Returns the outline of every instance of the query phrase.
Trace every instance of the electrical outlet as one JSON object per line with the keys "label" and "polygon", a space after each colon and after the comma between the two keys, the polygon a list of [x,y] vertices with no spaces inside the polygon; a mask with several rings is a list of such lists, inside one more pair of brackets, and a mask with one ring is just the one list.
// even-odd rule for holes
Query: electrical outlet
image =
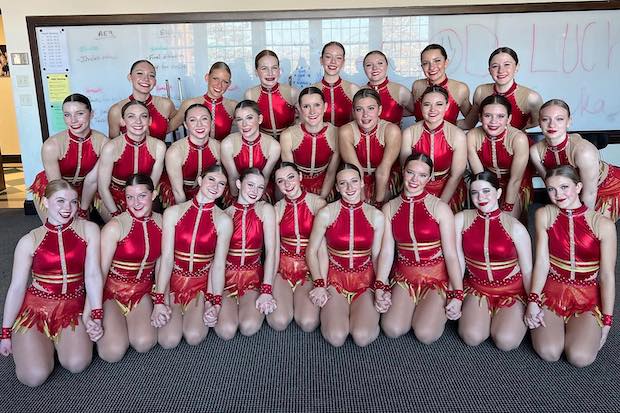
{"label": "electrical outlet", "polygon": [[17,87],[28,87],[30,83],[29,81],[29,77],[26,75],[17,75],[16,77],[16,81]]}

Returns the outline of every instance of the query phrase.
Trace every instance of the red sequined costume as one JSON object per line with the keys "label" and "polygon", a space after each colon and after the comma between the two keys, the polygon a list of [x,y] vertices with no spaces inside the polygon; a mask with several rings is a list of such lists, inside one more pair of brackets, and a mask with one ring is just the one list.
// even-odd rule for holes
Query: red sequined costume
{"label": "red sequined costume", "polygon": [[213,99],[206,94],[203,96],[204,100],[203,105],[209,109],[211,113],[211,125],[209,135],[210,138],[214,138],[219,141],[220,141],[230,134],[234,117],[234,110],[237,103],[236,101],[221,97],[217,99]]}
{"label": "red sequined costume", "polygon": [[464,281],[465,294],[486,298],[489,310],[492,313],[503,307],[510,307],[517,301],[525,304],[526,294],[523,284],[523,279],[519,265],[517,250],[511,236],[513,219],[509,214],[497,209],[491,213],[483,214],[476,210],[467,210],[463,211],[462,245],[465,258],[466,274]]}
{"label": "red sequined costume", "polygon": [[[106,137],[98,131],[91,130],[89,134],[83,139],[76,136],[69,130],[65,130],[49,138],[51,140],[56,140],[58,145],[61,149],[58,165],[62,179],[68,182],[81,195],[84,180],[86,176],[95,166],[99,158],[101,149],[106,141]],[[37,174],[33,183],[28,190],[32,193],[35,200],[43,210],[44,208],[42,201],[48,181],[45,171],[42,171]],[[89,207],[85,205],[81,208],[86,209]]]}
{"label": "red sequined costume", "polygon": [[[599,171],[597,196],[595,208],[598,212],[603,213],[609,209],[611,221],[617,221],[620,217],[620,168],[614,165],[611,165],[599,159],[598,171]],[[540,158],[542,165],[547,169],[553,168],[562,165],[569,165],[576,167],[575,160],[578,148],[585,140],[578,134],[569,134],[562,143],[556,146],[549,145],[546,140],[539,141],[535,146]]]}
{"label": "red sequined costume", "polygon": [[73,329],[81,322],[80,318],[85,304],[85,290],[84,275],[87,247],[84,224],[85,220],[74,219],[65,225],[54,226],[47,222],[42,226],[31,231],[28,236],[32,238],[35,248],[32,260],[32,284],[28,287],[21,307],[13,326],[14,332],[35,327],[53,340],[57,340],[62,329],[69,327]]}
{"label": "red sequined costume", "polygon": [[[383,159],[385,148],[385,131],[390,122],[380,119],[376,127],[367,133],[360,129],[356,121],[350,122],[353,132],[354,138],[353,143],[359,163],[361,164],[364,181],[364,185],[365,199],[369,202],[374,202],[375,192],[375,171]],[[385,199],[388,200],[399,192],[401,181],[400,167],[397,160],[395,161],[391,170]]]}
{"label": "red sequined costume", "polygon": [[160,214],[155,213],[147,217],[137,218],[129,210],[114,218],[121,226],[121,238],[118,242],[116,248],[106,280],[103,293],[103,301],[114,299],[125,316],[138,304],[143,297],[151,292],[154,280],[156,261],[161,256],[162,219]]}
{"label": "red sequined costume", "polygon": [[262,200],[255,204],[249,205],[243,205],[236,202],[227,209],[233,221],[233,234],[230,242],[226,265],[225,280],[225,289],[229,297],[242,297],[247,290],[258,290],[263,278],[263,266],[261,260],[261,254],[264,243],[263,222],[256,209],[261,207]]}
{"label": "red sequined costume", "polygon": [[513,81],[513,85],[504,93],[499,92],[495,83],[479,85],[482,92],[479,104],[485,97],[493,95],[500,95],[505,97],[511,103],[512,112],[510,125],[517,129],[524,130],[526,127],[531,117],[532,108],[529,108],[528,98],[532,90],[526,87],[519,85]]}
{"label": "red sequined costume", "polygon": [[[506,190],[509,181],[514,152],[513,145],[515,137],[521,132],[517,129],[510,126],[500,135],[495,137],[488,136],[481,127],[473,129],[468,132],[468,139],[474,139],[477,154],[484,168],[494,173],[498,179],[500,187],[502,190],[501,202],[505,201]],[[519,189],[518,196],[523,210],[526,211],[533,200],[532,175],[528,164],[524,172]]]}
{"label": "red sequined costume", "polygon": [[[435,129],[431,130],[427,127],[426,122],[422,121],[415,124],[410,127],[413,139],[412,153],[422,153],[430,157],[433,162],[434,168],[431,179],[426,186],[426,190],[435,196],[440,197],[447,182],[450,176],[454,147],[454,138],[455,134],[460,132],[459,128],[448,122],[444,122]],[[449,203],[454,212],[460,211],[463,207],[466,196],[466,189],[463,180],[461,179]]]}
{"label": "red sequined costume", "polygon": [[[456,89],[461,82],[451,80],[446,77],[444,81],[436,85],[445,89],[448,93],[448,101],[446,110],[444,116],[444,120],[456,125],[460,111],[460,107],[453,97],[452,91]],[[425,89],[434,85],[427,81],[425,82],[420,81],[420,84],[424,86],[418,93],[419,97],[414,104],[414,115],[417,121],[423,121],[422,108],[422,95]]]}
{"label": "red sequined costume", "polygon": [[397,83],[391,82],[387,78],[381,83],[377,85],[371,85],[370,82],[366,85],[379,93],[382,108],[380,116],[381,119],[391,122],[399,126],[404,114],[404,107],[399,102],[398,97],[400,88],[405,87]]}
{"label": "red sequined costume", "polygon": [[[321,131],[315,134],[308,132],[303,124],[298,124],[293,126],[288,129],[291,137],[291,148],[294,162],[302,174],[303,178],[301,184],[303,189],[315,194],[320,195],[329,164],[335,151],[337,143],[337,128],[328,123]],[[333,189],[328,196],[333,198]]]}
{"label": "red sequined costume", "polygon": [[341,78],[334,83],[329,83],[322,79],[321,82],[316,83],[312,86],[319,88],[323,93],[327,105],[327,109],[324,115],[324,121],[332,123],[334,126],[339,127],[353,120],[352,101],[354,95],[355,85]]}
{"label": "red sequined costume", "polygon": [[293,89],[289,86],[285,84],[277,84],[270,90],[269,90],[260,85],[254,87],[249,90],[249,98],[257,103],[263,117],[263,121],[260,126],[261,132],[268,134],[277,139],[282,131],[294,123],[296,114],[293,97]]}
{"label": "red sequined costume", "polygon": [[[219,163],[220,155],[220,146],[219,142],[213,139],[209,138],[205,145],[198,146],[191,142],[190,138],[186,137],[173,143],[168,150],[168,153],[177,152],[183,160],[181,167],[181,173],[183,181],[183,190],[187,200],[191,199],[199,192],[198,177],[202,176],[205,170],[214,165]],[[168,174],[162,174],[159,190],[163,206],[166,207],[176,204],[172,187]]]}
{"label": "red sequined costume", "polygon": [[283,279],[287,280],[294,290],[298,284],[304,284],[307,280],[311,279],[305,258],[306,253],[306,249],[312,228],[314,217],[311,207],[320,197],[303,191],[299,198],[292,200],[285,198],[277,202],[275,206],[279,224],[280,247],[279,272]]}
{"label": "red sequined costume", "polygon": [[325,234],[325,238],[328,250],[329,262],[327,281],[327,285],[331,285],[351,303],[368,289],[372,287],[375,277],[372,259],[372,248],[374,236],[374,228],[370,219],[373,207],[363,202],[352,205],[341,200],[327,205],[330,218]]}
{"label": "red sequined costume", "polygon": [[[165,140],[167,134],[168,124],[169,121],[160,113],[156,107],[153,102],[153,96],[149,94],[147,100],[143,102],[147,107],[149,114],[150,118],[149,131],[149,135],[153,137],[161,140]],[[126,133],[126,127],[121,125],[120,130],[121,134]],[[131,101],[137,100],[131,95],[128,99]]]}
{"label": "red sequined costume", "polygon": [[448,287],[449,279],[442,251],[441,236],[436,210],[440,200],[426,191],[415,197],[405,197],[404,193],[388,203],[388,217],[390,218],[393,237],[396,245],[397,255],[393,267],[391,280],[408,291],[415,302],[425,297],[429,290],[435,290],[444,296]]}
{"label": "red sequined costume", "polygon": [[598,281],[598,274],[600,266],[600,241],[599,230],[601,215],[588,209],[585,205],[573,210],[562,210],[553,205],[544,206],[547,220],[546,230],[548,237],[549,259],[550,268],[546,282],[542,292],[543,305],[565,320],[575,315],[586,312],[591,312],[600,319],[600,293]]}
{"label": "red sequined costume", "polygon": [[215,253],[217,242],[217,234],[215,220],[215,215],[223,212],[213,203],[201,204],[194,198],[178,206],[180,217],[175,226],[174,251],[174,264],[170,281],[170,291],[174,296],[174,302],[181,305],[185,309],[189,303],[201,293],[205,293],[207,289],[209,272]]}

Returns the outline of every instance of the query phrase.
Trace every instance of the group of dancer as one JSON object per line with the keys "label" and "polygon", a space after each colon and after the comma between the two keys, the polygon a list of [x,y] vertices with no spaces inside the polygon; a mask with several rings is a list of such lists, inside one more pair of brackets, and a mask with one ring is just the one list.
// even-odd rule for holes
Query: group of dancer
{"label": "group of dancer", "polygon": [[[319,327],[326,342],[341,347],[349,335],[359,347],[373,343],[381,330],[392,339],[412,331],[418,340],[429,345],[442,336],[447,320],[459,320],[458,332],[466,344],[474,346],[490,337],[502,351],[517,348],[530,328],[535,351],[546,361],[558,360],[564,352],[569,362],[579,367],[592,363],[607,337],[613,319],[616,248],[615,222],[620,212],[620,175],[617,167],[602,162],[595,146],[574,133],[569,135],[570,109],[561,99],[544,102],[538,93],[514,83],[519,59],[510,48],[495,49],[488,61],[493,84],[478,86],[470,103],[468,85],[446,78],[447,53],[435,43],[422,50],[421,63],[426,79],[414,81],[412,91],[387,79],[388,58],[380,51],[369,52],[363,61],[369,84],[361,88],[339,77],[346,57],[343,45],[331,41],[322,50],[323,81],[300,91],[278,82],[281,73],[277,56],[267,49],[256,56],[255,65],[260,84],[246,92],[246,99],[238,103],[223,97],[231,82],[231,71],[224,62],[215,63],[207,75],[207,94],[183,102],[178,112],[170,100],[150,94],[156,83],[155,67],[144,59],[135,63],[128,74],[133,94],[109,108],[109,137],[91,129],[92,108],[87,97],[74,93],[62,104],[67,129],[43,142],[43,169],[31,187],[43,225],[21,238],[15,250],[13,273],[4,308],[0,354],[13,354],[18,380],[33,387],[44,382],[54,368],[54,349],[62,366],[77,373],[91,362],[94,341],[100,358],[112,363],[121,359],[129,347],[144,353],[157,344],[172,349],[183,339],[192,346],[200,343],[212,328],[222,340],[258,332],[265,318],[272,329],[283,330],[293,321],[306,333]],[[544,179],[551,203],[536,211],[536,241],[534,258],[529,233],[521,221],[532,201],[532,176],[536,172]],[[167,148],[162,138],[182,124],[188,134]],[[539,124],[546,139],[531,145],[524,129]],[[404,116],[413,115],[419,122],[401,131],[399,124]],[[94,208],[106,223],[102,229],[88,220]],[[472,176],[465,185],[464,177],[468,163]],[[468,195],[475,209],[463,209]],[[163,214],[154,211],[159,203],[165,208]]]}

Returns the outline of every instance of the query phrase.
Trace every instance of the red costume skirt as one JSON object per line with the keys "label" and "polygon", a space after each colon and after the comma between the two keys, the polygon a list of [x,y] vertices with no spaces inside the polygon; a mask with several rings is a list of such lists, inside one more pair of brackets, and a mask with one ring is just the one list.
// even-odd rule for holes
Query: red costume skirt
{"label": "red costume skirt", "polygon": [[620,168],[613,165],[609,165],[607,176],[599,186],[598,189],[595,210],[603,214],[608,211],[611,219],[615,222],[620,218]]}
{"label": "red costume skirt", "polygon": [[424,264],[418,265],[408,265],[400,260],[396,261],[392,274],[392,280],[396,282],[402,288],[408,290],[410,295],[416,303],[421,299],[423,299],[430,290],[437,290],[437,292],[445,296],[445,293],[448,288],[449,279],[445,262],[443,258],[439,258]]}
{"label": "red costume skirt", "polygon": [[[34,201],[42,208],[40,209],[44,209],[42,198],[44,197],[45,193],[46,186],[48,185],[48,180],[45,171],[40,171],[36,176],[33,183],[27,190],[33,194]],[[70,185],[78,192],[78,200],[81,198],[82,186],[83,180],[76,185]]]}
{"label": "red costume skirt", "polygon": [[510,307],[516,302],[526,303],[526,293],[523,285],[522,274],[519,272],[509,279],[498,281],[492,281],[482,280],[475,278],[470,275],[465,278],[464,283],[465,295],[474,295],[480,298],[486,298],[490,312],[493,313],[499,309],[505,307]]}
{"label": "red costume skirt", "polygon": [[196,298],[200,294],[206,291],[208,284],[209,265],[200,271],[192,273],[175,268],[173,269],[170,281],[170,293],[174,294],[174,303],[181,305],[184,311],[190,302]]}
{"label": "red costume skirt", "polygon": [[[308,192],[315,194],[320,196],[323,184],[326,176],[326,172],[322,172],[315,175],[302,174],[301,187]],[[327,196],[326,200],[328,203],[333,201],[335,197],[335,191],[333,186]]]}
{"label": "red costume skirt", "polygon": [[124,212],[127,208],[126,204],[125,193],[125,187],[119,187],[112,183],[109,188],[114,202],[116,206],[120,212]]}
{"label": "red costume skirt", "polygon": [[225,290],[228,294],[229,297],[240,297],[244,295],[247,290],[258,290],[260,286],[263,275],[263,266],[259,263],[251,265],[239,266],[233,265],[227,262],[225,273]]}
{"label": "red costume skirt", "polygon": [[[466,199],[467,191],[464,181],[461,179],[452,197],[448,203],[454,213],[458,212],[462,210],[465,204]],[[428,182],[425,188],[428,192],[437,197],[441,197],[444,188],[449,176],[447,173],[445,176],[440,179]]]}
{"label": "red costume skirt", "polygon": [[308,268],[304,256],[289,255],[281,252],[279,263],[279,273],[284,280],[288,281],[294,291],[298,284],[303,285],[306,281],[310,279],[309,269]]}
{"label": "red costume skirt", "polygon": [[[163,206],[165,208],[176,204],[176,202],[170,181],[168,175],[164,172],[161,177],[160,182],[158,188],[159,195]],[[200,191],[200,185],[192,188],[183,185],[183,190],[186,197],[186,201],[191,199]]]}
{"label": "red costume skirt", "polygon": [[542,292],[543,300],[543,306],[549,309],[559,316],[563,317],[567,320],[571,317],[581,313],[590,312],[598,317],[600,314],[600,292],[598,283],[596,281],[586,282],[573,282],[561,279],[550,272],[547,278],[545,285]]}
{"label": "red costume skirt", "polygon": [[107,276],[103,294],[103,301],[114,299],[125,316],[140,302],[143,297],[151,292],[153,285],[153,281],[151,277],[145,277],[140,279],[120,277],[111,273]]}
{"label": "red costume skirt", "polygon": [[70,326],[73,330],[80,323],[80,319],[85,303],[85,296],[83,287],[69,294],[52,294],[41,291],[33,286],[30,286],[27,290],[18,316],[14,323],[13,328],[15,332],[35,327],[42,333],[53,340],[57,340],[61,330]]}
{"label": "red costume skirt", "polygon": [[372,264],[370,263],[358,269],[350,271],[335,267],[331,262],[328,269],[327,284],[332,286],[347,299],[348,303],[350,304],[368,289],[372,286],[375,280],[375,275]]}

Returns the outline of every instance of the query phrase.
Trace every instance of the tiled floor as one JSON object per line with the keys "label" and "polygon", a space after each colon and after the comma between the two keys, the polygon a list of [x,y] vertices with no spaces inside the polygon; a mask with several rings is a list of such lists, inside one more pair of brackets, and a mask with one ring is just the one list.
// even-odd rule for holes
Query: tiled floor
{"label": "tiled floor", "polygon": [[25,199],[26,189],[24,181],[24,176],[22,164],[4,164],[4,174],[6,185],[6,190],[0,192],[0,208],[23,208]]}

